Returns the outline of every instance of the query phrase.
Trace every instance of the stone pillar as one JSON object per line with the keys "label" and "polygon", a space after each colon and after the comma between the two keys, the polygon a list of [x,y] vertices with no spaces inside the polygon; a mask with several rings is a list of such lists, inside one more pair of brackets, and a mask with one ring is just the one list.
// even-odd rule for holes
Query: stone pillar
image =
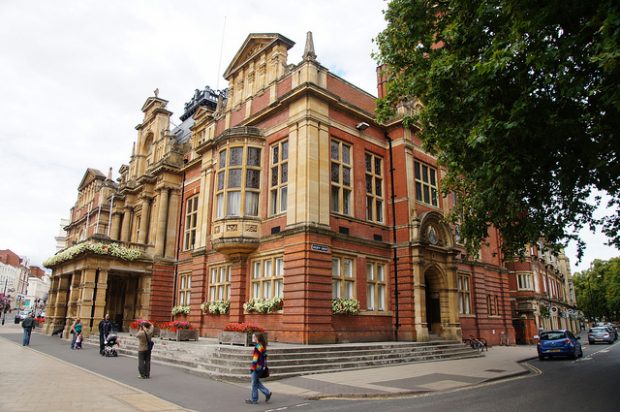
{"label": "stone pillar", "polygon": [[142,212],[139,231],[138,243],[143,244],[147,244],[147,239],[148,223],[150,219],[150,198],[146,197],[142,197]]}
{"label": "stone pillar", "polygon": [[97,276],[96,290],[93,303],[95,308],[93,316],[93,326],[91,330],[91,334],[98,335],[98,325],[103,319],[105,315],[106,302],[106,298],[108,279],[108,271],[100,268],[98,278]]}
{"label": "stone pillar", "polygon": [[120,222],[121,214],[117,212],[113,212],[112,217],[110,236],[113,240],[120,240],[120,232],[121,228],[120,226]]}
{"label": "stone pillar", "polygon": [[53,324],[49,325],[50,330],[45,332],[52,333],[55,328],[65,323],[68,309],[68,298],[70,287],[71,275],[58,275],[58,286],[55,299],[54,310],[54,317],[52,320]]}
{"label": "stone pillar", "polygon": [[128,206],[125,207],[125,208],[121,232],[121,241],[126,243],[130,241],[130,229],[132,218],[132,208]]}
{"label": "stone pillar", "polygon": [[97,279],[97,269],[89,268],[82,271],[81,281],[79,287],[79,299],[77,303],[77,315],[82,320],[84,337],[88,337],[90,334],[91,322],[95,297],[95,288]]}
{"label": "stone pillar", "polygon": [[196,248],[206,247],[207,239],[210,234],[210,226],[212,209],[210,199],[212,199],[212,186],[213,168],[210,166],[202,170],[201,177],[201,187],[199,197],[199,207],[196,238]]}
{"label": "stone pillar", "polygon": [[145,274],[139,277],[137,281],[137,287],[136,294],[137,292],[136,306],[134,309],[134,311],[136,318],[145,319],[150,319],[151,317],[150,305],[151,295],[151,275]]}
{"label": "stone pillar", "polygon": [[160,190],[159,201],[159,205],[157,223],[155,243],[155,256],[163,256],[165,251],[166,233],[166,226],[168,214],[169,198],[169,193],[170,189],[165,187]]}
{"label": "stone pillar", "polygon": [[67,308],[65,328],[65,337],[67,337],[71,326],[75,318],[75,317],[79,316],[78,311],[78,303],[80,296],[80,280],[82,275],[81,271],[77,271],[72,274],[70,281],[69,294],[67,304]]}
{"label": "stone pillar", "polygon": [[58,291],[60,282],[60,275],[53,275],[51,279],[46,311],[47,311],[46,320],[44,328],[44,333],[51,334],[53,331],[54,320],[56,316],[56,304],[58,295]]}
{"label": "stone pillar", "polygon": [[175,190],[170,193],[169,199],[168,216],[166,227],[166,234],[165,257],[174,259],[176,252],[177,231],[179,230],[179,214],[181,209],[180,205],[181,194],[181,190]]}

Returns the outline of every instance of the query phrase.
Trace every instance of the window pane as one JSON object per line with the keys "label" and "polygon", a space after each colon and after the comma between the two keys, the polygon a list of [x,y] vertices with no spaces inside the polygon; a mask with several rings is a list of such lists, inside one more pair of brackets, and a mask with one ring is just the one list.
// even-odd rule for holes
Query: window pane
{"label": "window pane", "polygon": [[271,214],[276,214],[277,212],[277,190],[272,190],[271,193]]}
{"label": "window pane", "polygon": [[424,203],[430,203],[429,187],[425,185],[423,188],[423,198]]}
{"label": "window pane", "polygon": [[366,218],[369,220],[373,220],[373,197],[367,197],[367,201],[366,210],[367,208]]}
{"label": "window pane", "polygon": [[342,169],[343,177],[343,181],[342,183],[347,186],[351,186],[351,169],[347,167],[343,167]]}
{"label": "window pane", "polygon": [[345,293],[345,298],[348,299],[352,299],[354,295],[353,292],[353,282],[348,281],[346,282],[345,283],[346,290]]}
{"label": "window pane", "polygon": [[351,259],[344,259],[343,264],[344,262],[344,268],[343,266],[344,271],[344,275],[347,277],[351,277],[353,276],[353,272],[352,267],[353,269],[353,263]]}
{"label": "window pane", "polygon": [[332,141],[330,144],[330,153],[331,159],[335,160],[339,160],[340,159],[339,154],[339,144],[336,142]]}
{"label": "window pane", "polygon": [[260,269],[261,265],[259,261],[255,261],[253,267],[253,278],[256,279],[260,276]]}
{"label": "window pane", "polygon": [[276,291],[275,295],[278,297],[283,297],[283,281],[280,280],[276,282]]}
{"label": "window pane", "polygon": [[223,194],[218,194],[216,197],[216,217],[219,218],[223,217]]}
{"label": "window pane", "polygon": [[378,222],[382,222],[383,220],[383,202],[379,200],[377,200],[376,203],[376,219]]}
{"label": "window pane", "polygon": [[241,169],[229,169],[228,184],[228,188],[240,188],[241,186]]}
{"label": "window pane", "polygon": [[249,147],[248,148],[248,156],[247,165],[250,166],[260,166],[260,155],[261,151],[259,148]]}
{"label": "window pane", "polygon": [[340,192],[338,187],[332,186],[331,193],[331,210],[335,212],[339,212],[340,207],[339,202],[339,194]]}
{"label": "window pane", "polygon": [[336,280],[333,280],[332,285],[332,298],[335,299],[340,298],[340,286],[339,288],[340,282]]}
{"label": "window pane", "polygon": [[420,164],[419,162],[415,162],[415,167],[414,165],[415,173],[415,179],[420,179],[421,176],[420,171]]}
{"label": "window pane", "polygon": [[418,201],[422,201],[422,186],[420,182],[416,182],[416,200]]}
{"label": "window pane", "polygon": [[286,211],[287,209],[287,188],[286,186],[281,188],[280,209],[280,211]]}
{"label": "window pane", "polygon": [[286,141],[281,144],[282,149],[282,160],[287,160],[288,158],[288,141]]}
{"label": "window pane", "polygon": [[237,166],[242,164],[242,160],[243,148],[241,147],[230,148],[230,153],[229,166]]}
{"label": "window pane", "polygon": [[376,277],[379,279],[377,280],[382,282],[385,281],[384,270],[384,266],[382,265],[378,265],[377,269],[378,271],[378,276]]}
{"label": "window pane", "polygon": [[212,269],[211,272],[211,276],[210,281],[212,284],[217,282],[217,271],[216,269]]}
{"label": "window pane", "polygon": [[422,168],[422,181],[426,183],[429,181],[428,174],[428,167],[423,165]]}
{"label": "window pane", "polygon": [[278,145],[274,145],[272,149],[272,164],[277,164],[279,161],[279,149]]}
{"label": "window pane", "polygon": [[350,197],[351,191],[349,190],[343,190],[343,213],[346,214],[350,214]]}
{"label": "window pane", "polygon": [[219,154],[219,168],[221,169],[225,167],[226,167],[226,150],[222,150]]}
{"label": "window pane", "polygon": [[372,193],[372,176],[370,175],[366,175],[366,192],[368,193]]}
{"label": "window pane", "polygon": [[431,168],[430,171],[430,183],[432,186],[436,186],[436,179],[435,170]]}
{"label": "window pane", "polygon": [[332,276],[337,277],[341,276],[340,275],[340,259],[337,258],[333,258],[332,261]]}
{"label": "window pane", "polygon": [[378,178],[375,178],[375,195],[381,197],[382,195],[382,180]]}
{"label": "window pane", "polygon": [[238,216],[240,213],[240,192],[236,191],[232,191],[228,192],[227,215],[232,216]]}
{"label": "window pane", "polygon": [[380,176],[382,175],[382,160],[378,158],[375,158],[375,175]]}
{"label": "window pane", "polygon": [[249,169],[246,173],[246,188],[253,188],[258,189],[260,186],[260,172],[259,170],[255,170]]}
{"label": "window pane", "polygon": [[215,286],[211,286],[209,290],[209,300],[212,302],[216,300],[216,288]]}
{"label": "window pane", "polygon": [[343,144],[342,147],[342,162],[346,164],[350,164],[351,163],[350,156],[350,147],[346,145]]}
{"label": "window pane", "polygon": [[275,186],[278,185],[278,168],[277,166],[271,168],[271,186]]}
{"label": "window pane", "polygon": [[367,279],[370,280],[374,280],[374,265],[372,264],[368,264],[366,265],[367,269]]}
{"label": "window pane", "polygon": [[281,167],[281,175],[280,182],[283,183],[287,183],[288,179],[288,163],[284,163]]}
{"label": "window pane", "polygon": [[220,171],[222,172],[218,172],[217,177],[218,177],[217,182],[218,180],[217,186],[218,190],[220,190],[224,189],[224,171]]}
{"label": "window pane", "polygon": [[374,309],[374,286],[369,284],[368,286],[367,284],[367,309],[371,310]]}
{"label": "window pane", "polygon": [[372,173],[372,156],[368,154],[365,154],[365,170],[370,173],[371,171]]}
{"label": "window pane", "polygon": [[252,216],[258,216],[259,200],[259,193],[255,192],[246,192],[245,199],[245,215]]}
{"label": "window pane", "polygon": [[272,261],[270,260],[266,260],[264,263],[264,268],[263,277],[269,277],[273,276],[272,267]]}
{"label": "window pane", "polygon": [[260,284],[257,282],[253,284],[253,298],[258,299],[260,298]]}
{"label": "window pane", "polygon": [[431,191],[431,204],[437,206],[438,204],[437,194],[437,190],[434,188],[432,188]]}
{"label": "window pane", "polygon": [[284,263],[283,258],[280,258],[276,259],[276,270],[275,275],[279,277],[279,276],[283,276],[284,273],[283,269],[283,265]]}
{"label": "window pane", "polygon": [[339,164],[335,163],[331,163],[331,181],[334,182],[339,183],[340,179],[340,168]]}
{"label": "window pane", "polygon": [[263,299],[270,299],[271,295],[271,282],[268,281],[263,283]]}
{"label": "window pane", "polygon": [[383,285],[379,285],[378,288],[378,310],[385,310],[385,288]]}

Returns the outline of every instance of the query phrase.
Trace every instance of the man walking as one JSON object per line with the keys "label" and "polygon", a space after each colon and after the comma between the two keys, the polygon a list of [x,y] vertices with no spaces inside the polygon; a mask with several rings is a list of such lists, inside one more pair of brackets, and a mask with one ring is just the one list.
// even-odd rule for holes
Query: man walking
{"label": "man walking", "polygon": [[98,325],[99,330],[100,346],[100,354],[103,355],[104,351],[104,346],[110,333],[112,329],[112,324],[109,319],[111,315],[106,314],[103,320]]}
{"label": "man walking", "polygon": [[140,375],[139,377],[143,379],[150,379],[151,348],[151,342],[154,330],[154,327],[148,322],[142,322],[139,332],[136,335],[139,345],[138,346],[138,367]]}
{"label": "man walking", "polygon": [[34,317],[34,312],[31,312],[29,316],[25,319],[22,322],[22,327],[24,331],[23,338],[23,346],[29,346],[30,341],[31,333],[34,328],[36,324]]}

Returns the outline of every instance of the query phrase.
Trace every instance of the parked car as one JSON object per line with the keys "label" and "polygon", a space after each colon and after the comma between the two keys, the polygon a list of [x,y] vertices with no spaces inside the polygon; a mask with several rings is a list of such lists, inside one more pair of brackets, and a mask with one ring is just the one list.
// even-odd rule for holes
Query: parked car
{"label": "parked car", "polygon": [[610,344],[614,342],[616,338],[616,335],[610,331],[607,327],[603,326],[597,326],[589,329],[588,334],[588,340],[589,344],[594,344],[598,342],[605,342]]}
{"label": "parked car", "polygon": [[538,356],[541,361],[548,357],[569,357],[573,359],[583,356],[582,346],[579,337],[575,337],[569,330],[549,330],[547,331],[542,331],[539,335],[539,341],[537,345]]}

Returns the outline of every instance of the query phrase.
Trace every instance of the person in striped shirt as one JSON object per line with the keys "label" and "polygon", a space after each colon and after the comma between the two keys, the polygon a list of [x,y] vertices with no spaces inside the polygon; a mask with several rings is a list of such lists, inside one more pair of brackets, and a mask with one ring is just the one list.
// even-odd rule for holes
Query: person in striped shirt
{"label": "person in striped shirt", "polygon": [[267,344],[263,335],[254,333],[252,337],[252,340],[255,345],[253,355],[252,363],[250,368],[251,378],[251,399],[247,399],[244,403],[251,404],[257,404],[259,399],[258,391],[262,392],[265,396],[265,402],[269,402],[272,394],[260,381],[263,371],[266,366]]}

